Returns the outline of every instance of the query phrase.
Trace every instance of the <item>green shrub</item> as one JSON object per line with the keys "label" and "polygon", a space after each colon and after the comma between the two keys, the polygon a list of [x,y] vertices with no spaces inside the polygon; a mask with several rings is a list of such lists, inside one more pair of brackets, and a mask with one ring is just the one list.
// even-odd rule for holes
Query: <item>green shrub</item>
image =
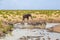
{"label": "green shrub", "polygon": [[36,18],[36,16],[32,16],[32,18]]}

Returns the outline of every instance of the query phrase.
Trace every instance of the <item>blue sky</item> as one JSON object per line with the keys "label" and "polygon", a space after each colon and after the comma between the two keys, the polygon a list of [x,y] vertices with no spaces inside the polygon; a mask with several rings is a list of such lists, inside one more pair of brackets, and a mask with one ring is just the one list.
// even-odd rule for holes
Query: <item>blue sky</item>
{"label": "blue sky", "polygon": [[0,0],[0,10],[3,9],[7,10],[5,9],[12,10],[10,9],[16,10],[14,9],[25,10],[39,10],[44,9],[44,10],[48,9],[51,10],[49,9],[55,10],[60,9],[60,0]]}

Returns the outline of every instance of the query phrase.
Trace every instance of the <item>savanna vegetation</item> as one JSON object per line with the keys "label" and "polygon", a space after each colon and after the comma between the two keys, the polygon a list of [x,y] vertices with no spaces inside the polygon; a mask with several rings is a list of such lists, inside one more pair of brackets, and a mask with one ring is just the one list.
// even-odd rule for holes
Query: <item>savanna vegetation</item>
{"label": "savanna vegetation", "polygon": [[27,14],[28,13],[32,15],[33,19],[33,20],[37,21],[37,20],[41,21],[52,22],[60,22],[60,10],[0,10],[0,35],[2,33],[6,33],[12,29],[12,25],[8,24],[11,23],[12,24],[22,21],[22,16],[23,14]]}

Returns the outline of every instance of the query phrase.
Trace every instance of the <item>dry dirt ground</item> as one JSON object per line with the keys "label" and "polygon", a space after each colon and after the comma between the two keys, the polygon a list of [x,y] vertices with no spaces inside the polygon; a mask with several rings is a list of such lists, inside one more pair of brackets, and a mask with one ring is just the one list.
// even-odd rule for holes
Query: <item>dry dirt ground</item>
{"label": "dry dirt ground", "polygon": [[60,25],[55,25],[55,26],[48,29],[49,31],[54,32],[60,33]]}

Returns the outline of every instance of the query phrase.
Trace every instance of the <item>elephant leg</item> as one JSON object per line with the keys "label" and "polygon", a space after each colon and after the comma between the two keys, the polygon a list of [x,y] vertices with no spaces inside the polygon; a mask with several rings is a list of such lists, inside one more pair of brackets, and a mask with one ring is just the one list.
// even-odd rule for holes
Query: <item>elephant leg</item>
{"label": "elephant leg", "polygon": [[24,20],[25,20],[24,16],[23,19]]}
{"label": "elephant leg", "polygon": [[29,20],[29,17],[27,17],[27,20]]}

